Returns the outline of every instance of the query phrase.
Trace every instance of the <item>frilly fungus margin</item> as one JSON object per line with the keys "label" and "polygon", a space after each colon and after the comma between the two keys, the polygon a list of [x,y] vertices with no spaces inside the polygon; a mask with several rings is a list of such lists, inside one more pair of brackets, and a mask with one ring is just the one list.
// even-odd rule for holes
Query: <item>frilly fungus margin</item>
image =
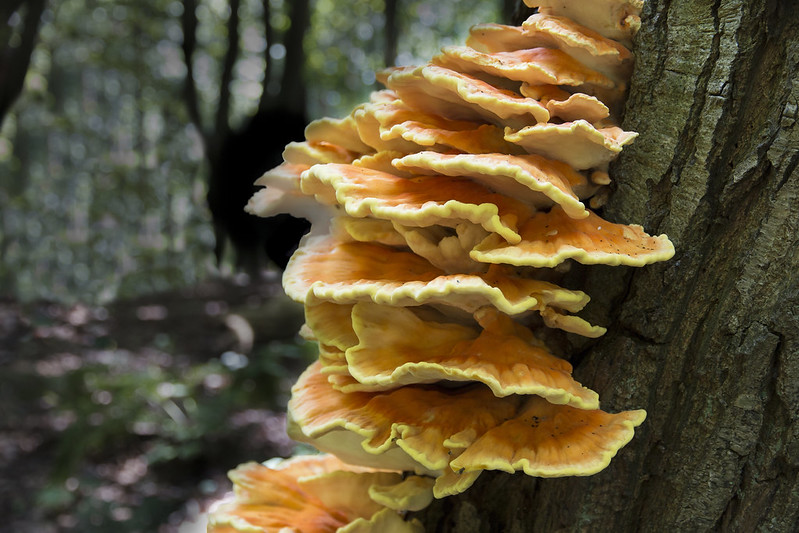
{"label": "frilly fungus margin", "polygon": [[[257,182],[267,187],[255,195],[246,209],[263,217],[282,211],[309,218],[315,224],[284,272],[286,293],[306,306],[305,336],[319,343],[319,359],[300,378],[289,404],[289,434],[341,459],[318,459],[328,468],[311,483],[301,476],[286,480],[283,471],[254,476],[255,466],[243,466],[232,473],[237,495],[212,512],[210,531],[415,531],[421,526],[401,514],[423,508],[430,500],[464,492],[484,470],[519,471],[542,477],[590,475],[604,469],[647,416],[641,409],[613,414],[599,410],[598,395],[571,379],[571,364],[551,353],[537,333],[548,326],[595,338],[605,331],[574,315],[588,303],[587,294],[555,286],[553,272],[571,260],[586,264],[640,266],[669,259],[675,251],[667,236],[649,237],[640,226],[607,222],[584,206],[587,199],[595,209],[607,193],[607,164],[637,136],[614,123],[633,64],[628,45],[640,24],[641,0],[524,0],[539,11],[518,28],[487,23],[473,27],[466,47],[447,47],[426,66],[389,69],[378,76],[386,87],[344,119],[318,119],[306,129],[306,141],[287,146],[282,164]],[[273,493],[272,482],[297,490],[316,487],[306,499],[315,519],[277,511],[275,501],[253,499],[254,492]],[[336,475],[354,480],[353,491],[372,497],[356,511],[346,495],[330,505],[326,479]],[[282,517],[273,524],[258,520],[268,508]]]}

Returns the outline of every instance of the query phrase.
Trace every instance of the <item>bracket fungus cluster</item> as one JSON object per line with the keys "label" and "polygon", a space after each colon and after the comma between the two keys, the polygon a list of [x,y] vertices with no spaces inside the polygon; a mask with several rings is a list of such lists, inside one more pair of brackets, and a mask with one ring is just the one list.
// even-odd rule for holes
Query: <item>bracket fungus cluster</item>
{"label": "bracket fungus cluster", "polygon": [[[251,199],[247,211],[264,217],[283,211],[310,219],[314,226],[290,261],[283,278],[286,294],[305,305],[306,322],[301,334],[318,343],[319,356],[294,386],[289,406],[289,435],[340,459],[304,459],[325,473],[288,476],[307,464],[294,462],[279,470],[247,464],[232,473],[237,498],[220,506],[213,516],[212,531],[278,531],[280,526],[300,531],[367,531],[371,520],[391,521],[373,531],[418,531],[418,524],[400,519],[397,511],[417,510],[433,499],[464,492],[485,469],[545,477],[591,475],[605,468],[646,417],[643,409],[612,414],[599,409],[599,396],[573,379],[571,365],[544,345],[540,332],[549,327],[596,338],[606,330],[577,316],[590,299],[583,291],[558,286],[553,271],[565,263],[641,266],[670,258],[675,250],[666,236],[648,236],[640,226],[611,223],[594,214],[609,185],[608,164],[637,134],[623,130],[615,123],[633,61],[627,46],[639,25],[640,0],[525,0],[539,11],[518,27],[484,23],[473,27],[465,46],[448,46],[427,65],[389,69],[378,77],[386,87],[343,119],[321,119],[307,126],[306,141],[287,146],[283,163],[256,182],[266,186]],[[357,494],[368,494],[367,504],[353,505],[349,496],[328,493],[330,476],[346,478]],[[306,492],[302,505],[287,500]],[[282,500],[291,511],[275,511]]]}

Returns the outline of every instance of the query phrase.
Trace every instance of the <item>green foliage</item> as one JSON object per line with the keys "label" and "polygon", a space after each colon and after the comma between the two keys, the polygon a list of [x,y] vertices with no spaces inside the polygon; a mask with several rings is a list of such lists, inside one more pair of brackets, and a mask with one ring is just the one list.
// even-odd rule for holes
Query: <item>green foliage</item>
{"label": "green foliage", "polygon": [[[135,352],[102,346],[114,340],[100,337],[91,341],[97,348],[73,349],[43,356],[0,376],[3,397],[14,401],[5,403],[8,416],[46,420],[45,427],[33,431],[51,433],[49,446],[40,446],[39,453],[49,453],[51,457],[44,475],[48,478],[33,495],[34,509],[30,509],[30,493],[3,495],[13,514],[29,514],[28,519],[38,522],[56,521],[65,531],[154,531],[173,511],[203,490],[203,484],[218,484],[207,479],[209,462],[220,476],[239,462],[277,453],[267,442],[247,442],[248,427],[264,432],[263,420],[250,421],[251,427],[231,420],[248,412],[266,413],[283,410],[293,376],[312,359],[311,345],[275,341],[259,346],[248,356],[229,351],[203,362],[174,354],[171,339],[165,336]],[[49,331],[57,337],[64,326],[39,318],[38,331]],[[38,406],[35,415],[8,407],[12,405]],[[61,341],[46,338],[35,343],[40,349],[43,341],[55,348]],[[281,428],[280,435],[267,436],[289,446]]]}
{"label": "green foliage", "polygon": [[[18,296],[68,300],[107,301],[121,293],[135,293],[193,282],[206,274],[212,237],[203,208],[204,190],[199,170],[203,152],[179,101],[179,88],[185,69],[179,47],[180,29],[176,19],[167,15],[181,4],[164,0],[145,2],[98,0],[67,0],[53,4],[46,12],[39,43],[35,51],[24,94],[4,126],[0,151],[0,203],[3,207],[0,243],[4,259],[0,272],[0,286],[13,289]],[[149,283],[131,284],[128,279],[142,271]]]}
{"label": "green foliage", "polygon": [[165,366],[158,365],[158,359],[171,359],[165,352],[152,357],[156,360],[142,361],[141,355],[122,351],[102,351],[93,355],[92,360],[60,375],[51,376],[47,381],[46,401],[53,416],[70,421],[61,436],[55,461],[54,478],[63,480],[76,471],[80,463],[88,456],[109,452],[114,443],[128,435],[138,435],[151,442],[146,455],[150,464],[178,459],[189,460],[201,453],[200,440],[213,439],[225,428],[228,417],[233,413],[249,407],[278,409],[287,392],[288,383],[280,380],[288,377],[284,367],[287,361],[308,359],[308,348],[290,344],[277,343],[262,348],[250,357],[230,352],[201,364]]}
{"label": "green foliage", "polygon": [[[201,140],[190,121],[181,95],[186,68],[181,49],[183,3],[177,0],[61,0],[48,5],[22,96],[0,132],[0,296],[98,302],[194,283],[216,270],[211,255],[213,237],[205,207],[204,161]],[[376,88],[373,71],[383,67],[383,0],[314,0],[306,43],[309,114],[342,116]],[[241,1],[241,53],[236,65],[232,91],[232,124],[238,124],[256,109],[264,84],[269,95],[277,95],[285,51],[280,42],[290,25],[288,0],[270,0],[270,19],[276,41],[270,49],[270,80],[264,80],[265,49],[263,5],[260,0]],[[407,64],[425,61],[443,44],[462,41],[469,24],[498,18],[499,2],[471,0],[400,0],[398,63]],[[219,78],[227,41],[228,3],[224,0],[198,1],[198,45],[194,64],[202,116],[209,125],[219,96]]]}

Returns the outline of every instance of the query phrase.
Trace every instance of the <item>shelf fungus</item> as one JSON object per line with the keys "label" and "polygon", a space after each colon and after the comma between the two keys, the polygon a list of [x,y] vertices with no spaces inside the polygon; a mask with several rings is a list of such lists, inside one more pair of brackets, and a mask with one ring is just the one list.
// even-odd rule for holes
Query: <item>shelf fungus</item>
{"label": "shelf fungus", "polygon": [[[550,403],[547,399],[534,395],[495,396],[490,389],[477,383],[461,387],[406,385],[386,391],[370,392],[343,392],[336,390],[320,369],[320,363],[315,363],[309,367],[292,390],[292,398],[289,403],[289,435],[339,457],[345,462],[377,468],[397,469],[435,477],[433,496],[451,495],[466,490],[483,470],[521,471],[541,477],[552,477],[593,474],[605,468],[617,451],[633,437],[634,428],[644,421],[645,413],[639,410],[611,414],[597,409],[580,409],[570,405]],[[460,478],[466,471],[469,478]]]}
{"label": "shelf fungus", "polygon": [[436,499],[464,492],[486,469],[541,477],[586,476],[603,470],[647,416],[643,410],[601,411],[598,394],[572,378],[572,365],[551,347],[554,329],[595,339],[607,331],[579,316],[590,300],[582,290],[560,286],[570,263],[640,267],[672,257],[675,248],[665,235],[648,235],[641,226],[607,221],[593,211],[607,199],[612,181],[607,166],[637,134],[622,130],[617,120],[633,64],[628,45],[640,24],[641,0],[524,0],[539,11],[518,27],[487,23],[473,27],[465,46],[447,46],[426,65],[388,69],[377,76],[386,87],[343,119],[320,119],[308,125],[305,141],[287,146],[283,164],[265,174],[247,210],[261,217],[284,211],[311,219],[313,226],[283,272],[286,295],[306,306],[302,336],[318,344],[319,358],[300,376],[288,405],[289,435],[335,457],[295,459],[276,467],[245,465],[231,473],[237,495],[212,512],[213,531],[415,531],[418,525],[407,517]]}
{"label": "shelf fungus", "polygon": [[208,533],[229,533],[239,531],[326,532],[383,531],[401,533],[419,533],[424,530],[417,521],[405,521],[397,511],[415,510],[431,491],[432,483],[413,476],[406,479],[398,472],[383,471],[351,466],[330,455],[299,456],[289,460],[274,460],[262,465],[254,462],[241,465],[228,474],[234,485],[234,493],[215,504],[210,513]]}

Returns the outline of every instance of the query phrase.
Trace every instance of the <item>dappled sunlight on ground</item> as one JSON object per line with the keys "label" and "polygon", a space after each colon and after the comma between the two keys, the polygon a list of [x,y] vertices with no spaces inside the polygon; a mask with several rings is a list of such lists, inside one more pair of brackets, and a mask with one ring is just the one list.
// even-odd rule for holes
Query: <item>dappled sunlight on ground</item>
{"label": "dappled sunlight on ground", "polygon": [[61,531],[157,531],[162,533],[205,531],[199,521],[209,503],[230,490],[226,472],[241,462],[291,454],[295,444],[286,437],[283,411],[291,383],[308,361],[308,349],[293,337],[302,321],[301,311],[279,296],[279,285],[234,287],[216,281],[189,291],[177,291],[101,307],[39,303],[0,302],[0,510],[14,533]]}

